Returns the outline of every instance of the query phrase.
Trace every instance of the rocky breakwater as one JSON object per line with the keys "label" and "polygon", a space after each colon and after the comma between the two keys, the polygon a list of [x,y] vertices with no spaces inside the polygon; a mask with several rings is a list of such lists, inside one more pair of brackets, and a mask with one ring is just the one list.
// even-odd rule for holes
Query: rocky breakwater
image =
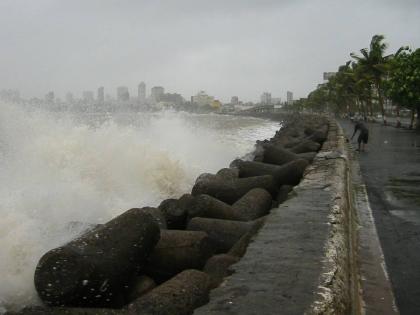
{"label": "rocky breakwater", "polygon": [[7,314],[99,314],[192,314],[194,310],[208,302],[210,290],[219,286],[224,279],[231,274],[231,266],[239,261],[246,251],[249,243],[265,222],[267,215],[287,199],[294,186],[299,184],[305,170],[314,158],[328,134],[328,122],[326,118],[315,116],[300,116],[285,122],[282,128],[272,138],[257,143],[251,159],[232,161],[230,166],[214,174],[203,174],[198,177],[191,193],[176,199],[166,199],[156,208],[147,207],[130,209],[107,223],[93,228],[71,242],[47,252],[39,261],[34,277],[35,287],[45,306],[27,307],[18,312],[11,312]]}

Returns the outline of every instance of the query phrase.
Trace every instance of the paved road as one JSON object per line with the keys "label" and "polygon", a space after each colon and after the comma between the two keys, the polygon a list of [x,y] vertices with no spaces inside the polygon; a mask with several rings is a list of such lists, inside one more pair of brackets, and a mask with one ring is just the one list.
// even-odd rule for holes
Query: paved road
{"label": "paved road", "polygon": [[[385,260],[399,310],[402,315],[411,314],[420,314],[420,134],[411,131],[382,126],[378,124],[372,123],[367,125],[370,131],[369,142],[366,152],[359,153],[359,158],[362,175],[367,187],[368,194],[380,241],[384,252]],[[347,121],[339,121],[349,138],[353,131],[354,125]],[[355,142],[354,147],[358,147]]]}

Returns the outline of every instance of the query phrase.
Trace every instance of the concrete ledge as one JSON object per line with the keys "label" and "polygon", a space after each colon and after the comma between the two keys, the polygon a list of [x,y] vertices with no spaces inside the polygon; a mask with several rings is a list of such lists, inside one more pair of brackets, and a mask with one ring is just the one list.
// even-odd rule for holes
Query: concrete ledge
{"label": "concrete ledge", "polygon": [[330,122],[328,138],[312,165],[308,167],[303,180],[294,190],[294,196],[278,207],[272,210],[264,226],[250,244],[244,257],[230,268],[236,272],[224,281],[221,286],[211,292],[210,303],[196,310],[194,314],[339,314],[348,313],[351,307],[351,293],[349,275],[348,203],[346,179],[347,173],[347,160],[343,134],[339,126],[334,122]]}

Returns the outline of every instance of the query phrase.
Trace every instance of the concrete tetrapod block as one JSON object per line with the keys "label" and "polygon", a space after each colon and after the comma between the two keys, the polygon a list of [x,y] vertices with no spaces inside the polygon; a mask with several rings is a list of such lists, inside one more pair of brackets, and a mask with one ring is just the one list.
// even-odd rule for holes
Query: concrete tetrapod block
{"label": "concrete tetrapod block", "polygon": [[274,145],[278,145],[282,146],[286,148],[291,147],[299,143],[302,140],[280,133],[279,134],[273,137],[270,141],[270,143]]}
{"label": "concrete tetrapod block", "polygon": [[228,268],[241,259],[238,257],[226,254],[220,254],[211,257],[207,262],[203,270],[205,272],[211,277],[210,285],[211,289],[215,288],[220,285],[224,278],[232,274],[234,272]]}
{"label": "concrete tetrapod block", "polygon": [[[256,142],[255,149],[253,153],[253,157],[252,160],[255,161],[262,162],[264,158],[264,145],[269,143],[269,140],[258,141],[258,139]],[[238,172],[238,177],[239,175],[239,170]]]}
{"label": "concrete tetrapod block", "polygon": [[223,168],[218,171],[216,175],[222,177],[220,178],[231,179],[237,178],[239,177],[239,173],[238,169],[234,168]]}
{"label": "concrete tetrapod block", "polygon": [[66,225],[65,230],[69,232],[69,233],[76,234],[76,232],[83,233],[81,232],[85,233],[88,231],[92,230],[99,227],[103,225],[104,224],[98,224],[87,222],[75,221],[71,221]]}
{"label": "concrete tetrapod block", "polygon": [[282,146],[277,146],[270,144],[266,144],[263,146],[264,152],[263,161],[261,162],[278,165],[283,165],[294,160],[299,159],[298,155],[288,150],[281,147]]}
{"label": "concrete tetrapod block", "polygon": [[296,139],[294,138],[290,140],[291,141],[285,142],[286,143],[276,141],[275,144],[279,144],[284,146],[285,148],[290,149],[295,146],[301,143],[302,139]]}
{"label": "concrete tetrapod block", "polygon": [[267,175],[272,175],[275,180],[277,185],[297,185],[301,178],[305,169],[309,163],[307,160],[302,159],[298,159],[287,163],[281,166],[272,164],[258,162],[237,160],[236,165],[239,169],[239,173],[241,178],[247,178],[256,176]]}
{"label": "concrete tetrapod block", "polygon": [[194,309],[207,303],[209,298],[210,277],[206,273],[196,270],[185,270],[138,299],[129,305],[127,315],[188,315],[193,313]]}
{"label": "concrete tetrapod block", "polygon": [[262,176],[256,176],[248,178],[242,178],[226,180],[217,179],[203,180],[195,184],[192,190],[192,195],[196,196],[198,195],[205,194],[209,195],[229,204],[233,204],[235,202],[253,188],[263,188],[270,192],[273,196],[277,191],[277,186],[272,176],[270,175],[264,175]]}
{"label": "concrete tetrapod block", "polygon": [[283,135],[287,135],[296,138],[301,137],[304,133],[303,127],[301,122],[297,122],[293,123],[290,123],[282,128],[279,133],[279,134]]}
{"label": "concrete tetrapod block", "polygon": [[280,188],[278,193],[276,197],[276,201],[280,204],[287,200],[289,192],[290,192],[293,190],[293,186],[291,185],[282,185]]}
{"label": "concrete tetrapod block", "polygon": [[167,227],[166,219],[162,212],[159,208],[151,207],[145,207],[141,208],[134,208],[129,210],[136,211],[142,211],[146,213],[149,213],[155,220],[158,225],[161,229],[166,229]]}
{"label": "concrete tetrapod block", "polygon": [[328,122],[326,121],[314,121],[310,122],[306,122],[304,128],[304,133],[306,136],[310,136],[316,132],[319,131],[325,133],[328,131]]}
{"label": "concrete tetrapod block", "polygon": [[232,209],[238,214],[240,220],[245,221],[249,221],[254,220],[263,216],[267,214],[271,208],[272,202],[272,198],[270,194],[265,190],[261,188],[254,188],[232,205]]}
{"label": "concrete tetrapod block", "polygon": [[30,306],[32,307],[27,307],[17,312],[8,312],[4,315],[127,315],[127,311],[121,309],[93,308],[79,308],[57,307],[52,307]]}
{"label": "concrete tetrapod block", "polygon": [[188,215],[189,219],[196,217],[214,218],[218,219],[233,220],[239,220],[240,218],[239,213],[230,206],[230,205],[211,196],[203,194],[195,197],[188,211]]}
{"label": "concrete tetrapod block", "polygon": [[316,130],[314,127],[315,126],[305,126],[304,130],[304,134],[307,136],[309,136],[313,134]]}
{"label": "concrete tetrapod block", "polygon": [[207,259],[213,255],[216,250],[216,246],[205,232],[201,231],[167,230],[161,230],[161,238],[151,254],[148,262],[144,269],[143,273],[151,277],[157,281],[162,282],[187,269],[202,269]]}
{"label": "concrete tetrapod block", "polygon": [[181,198],[177,199],[167,199],[161,202],[158,208],[161,210],[166,220],[168,230],[169,229],[173,229],[178,230],[185,229],[187,217],[187,212],[190,206],[190,204],[193,200],[193,197],[189,194],[184,194]]}
{"label": "concrete tetrapod block", "polygon": [[191,220],[188,224],[187,229],[191,231],[204,231],[209,237],[216,248],[215,253],[224,253],[230,250],[233,245],[245,234],[251,230],[253,225],[252,223],[228,220],[206,218],[196,217]]}
{"label": "concrete tetrapod block", "polygon": [[201,181],[206,181],[220,178],[220,177],[214,174],[208,173],[203,173],[199,175],[196,179],[195,184],[199,183]]}
{"label": "concrete tetrapod block", "polygon": [[186,270],[137,299],[131,303],[125,308],[117,310],[112,309],[86,308],[76,308],[52,307],[48,308],[42,307],[29,307],[21,311],[7,313],[7,315],[183,315],[192,314],[194,309],[207,303],[208,302],[210,286],[210,276],[203,272],[196,270]]}
{"label": "concrete tetrapod block", "polygon": [[314,130],[311,134],[310,133],[306,139],[309,140],[322,144],[327,138],[328,132],[328,127],[329,126],[325,125],[324,126],[316,130]]}
{"label": "concrete tetrapod block", "polygon": [[268,216],[266,216],[253,221],[252,229],[249,231],[241,237],[229,251],[228,254],[234,256],[238,257],[242,257],[245,253],[248,246],[252,239],[257,233],[259,230],[264,224],[267,217]]}
{"label": "concrete tetrapod block", "polygon": [[134,279],[129,292],[128,292],[126,300],[129,302],[131,302],[135,300],[149,291],[156,287],[156,282],[151,278],[147,276],[143,275],[139,276],[136,276]]}
{"label": "concrete tetrapod block", "polygon": [[305,153],[300,153],[296,155],[299,157],[299,158],[307,160],[309,163],[313,163],[312,162],[317,154],[317,152],[307,152]]}
{"label": "concrete tetrapod block", "polygon": [[123,287],[127,285],[137,270],[145,261],[159,240],[160,230],[156,220],[149,214],[137,209],[131,209],[113,219],[102,226],[86,233],[67,244],[47,252],[39,261],[35,271],[34,281],[37,292],[43,301],[49,305],[108,307],[120,307],[123,302],[121,296]]}
{"label": "concrete tetrapod block", "polygon": [[318,151],[321,146],[318,142],[316,142],[309,140],[303,140],[298,144],[289,149],[291,151],[298,154],[299,153],[313,152]]}

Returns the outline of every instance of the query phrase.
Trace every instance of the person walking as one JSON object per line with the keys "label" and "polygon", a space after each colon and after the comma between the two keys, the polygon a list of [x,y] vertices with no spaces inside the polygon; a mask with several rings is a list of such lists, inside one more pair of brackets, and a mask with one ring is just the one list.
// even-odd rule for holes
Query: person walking
{"label": "person walking", "polygon": [[360,132],[358,138],[358,147],[357,151],[359,151],[363,152],[365,148],[365,146],[368,142],[369,134],[369,132],[367,128],[364,124],[364,123],[360,121],[356,121],[355,126],[354,132],[351,138],[352,140],[357,131],[359,131]]}

